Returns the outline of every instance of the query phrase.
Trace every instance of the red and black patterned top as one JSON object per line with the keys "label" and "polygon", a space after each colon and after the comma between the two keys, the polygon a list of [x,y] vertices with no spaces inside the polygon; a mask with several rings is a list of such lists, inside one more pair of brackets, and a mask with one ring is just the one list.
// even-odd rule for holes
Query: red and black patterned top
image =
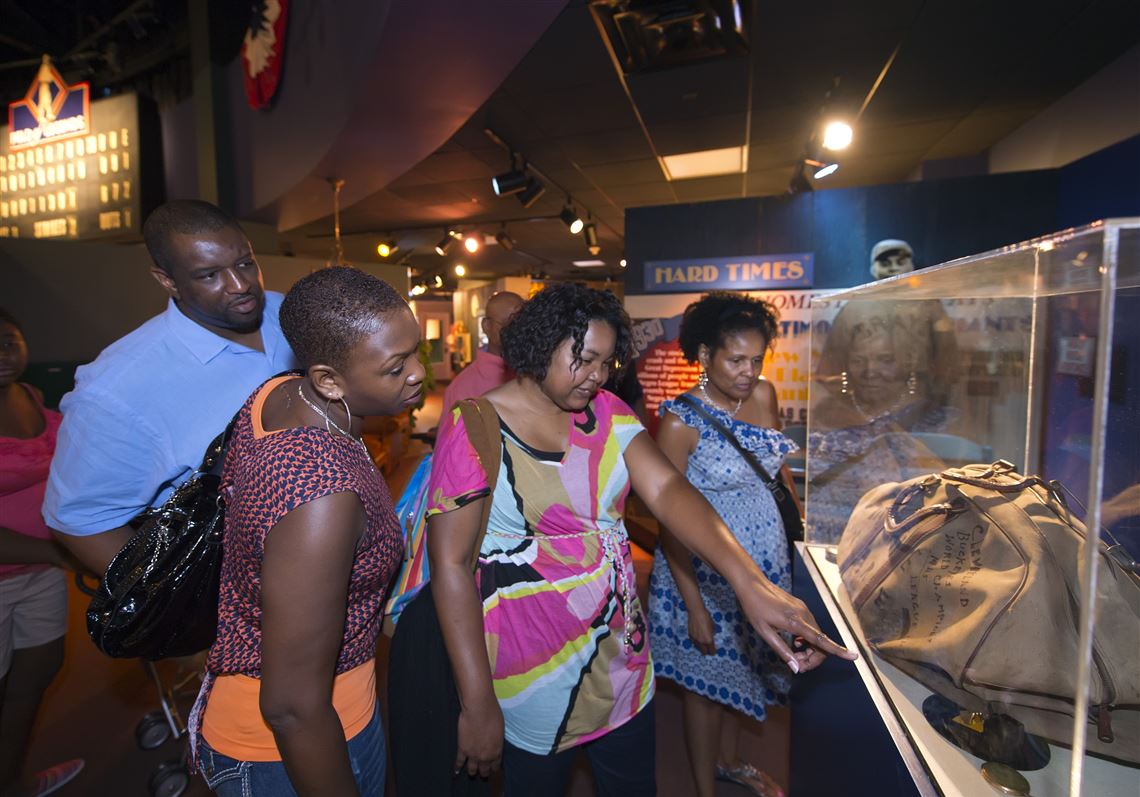
{"label": "red and black patterned top", "polygon": [[385,589],[403,557],[403,539],[386,484],[361,446],[350,438],[313,427],[290,428],[262,434],[252,415],[259,396],[267,394],[282,381],[279,377],[262,384],[241,409],[225,459],[221,487],[226,503],[223,564],[220,579],[218,637],[208,653],[207,670],[213,675],[234,674],[261,677],[261,569],[266,535],[287,513],[321,497],[348,491],[358,495],[366,513],[367,529],[358,546],[351,571],[344,634],[335,670],[338,675],[373,659],[381,623]]}

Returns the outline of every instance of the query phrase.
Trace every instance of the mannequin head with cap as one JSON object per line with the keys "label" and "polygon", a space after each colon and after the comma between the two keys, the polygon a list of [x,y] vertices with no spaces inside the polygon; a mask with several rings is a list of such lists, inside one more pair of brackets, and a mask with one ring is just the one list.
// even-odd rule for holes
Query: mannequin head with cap
{"label": "mannequin head with cap", "polygon": [[913,251],[909,244],[905,241],[897,239],[885,239],[875,244],[871,251],[870,260],[870,273],[876,280],[914,271]]}

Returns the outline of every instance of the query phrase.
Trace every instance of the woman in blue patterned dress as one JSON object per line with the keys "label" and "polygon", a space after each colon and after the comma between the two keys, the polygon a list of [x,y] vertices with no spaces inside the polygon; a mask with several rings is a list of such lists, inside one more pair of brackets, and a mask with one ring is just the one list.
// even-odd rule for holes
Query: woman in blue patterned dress
{"label": "woman in blue patterned dress", "polygon": [[[650,584],[650,633],[656,676],[671,679],[684,687],[684,731],[698,796],[712,797],[716,778],[740,783],[762,797],[783,797],[781,788],[769,776],[738,757],[739,714],[763,721],[768,705],[785,705],[791,672],[744,620],[738,602],[723,577],[690,553],[663,525]],[[797,446],[781,433],[776,393],[772,385],[761,377],[763,358],[778,333],[777,315],[768,303],[737,294],[713,293],[686,308],[680,331],[680,345],[685,358],[702,366],[701,382],[686,394],[722,423],[758,459],[767,472],[785,480],[795,495],[783,458]],[[790,588],[789,552],[779,512],[770,491],[736,448],[689,404],[677,399],[661,404],[662,420],[657,441],[663,452],[716,509],[741,544],[771,581],[785,590]]]}

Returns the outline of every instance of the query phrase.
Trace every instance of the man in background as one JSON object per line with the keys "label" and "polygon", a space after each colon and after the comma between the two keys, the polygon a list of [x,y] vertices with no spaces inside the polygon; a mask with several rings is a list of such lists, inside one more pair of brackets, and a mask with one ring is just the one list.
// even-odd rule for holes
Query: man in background
{"label": "man in background", "polygon": [[482,329],[488,340],[486,348],[479,351],[472,364],[463,370],[446,388],[443,399],[443,411],[447,412],[459,401],[465,398],[476,398],[507,381],[512,377],[502,357],[501,340],[501,331],[524,301],[520,296],[510,291],[500,291],[491,296],[485,307],[485,316],[482,321]]}
{"label": "man in background", "polygon": [[155,209],[144,225],[144,239],[153,263],[151,273],[170,298],[166,310],[103,350],[96,360],[76,371],[76,388],[61,400],[62,420],[42,513],[60,542],[98,575],[135,532],[128,523],[146,508],[159,505],[199,467],[206,449],[257,386],[270,377],[295,365],[293,354],[281,331],[277,317],[283,295],[264,292],[261,272],[249,242],[237,221],[215,206],[201,201],[173,201]]}

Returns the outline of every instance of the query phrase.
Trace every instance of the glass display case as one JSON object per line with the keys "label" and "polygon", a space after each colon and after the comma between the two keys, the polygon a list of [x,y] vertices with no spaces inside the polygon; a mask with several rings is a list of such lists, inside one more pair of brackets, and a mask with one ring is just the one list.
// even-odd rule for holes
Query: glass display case
{"label": "glass display case", "polygon": [[806,461],[806,543],[803,552],[811,577],[846,641],[861,649],[860,673],[923,795],[1136,795],[1140,779],[1140,579],[1135,562],[1140,540],[1140,218],[1105,221],[829,295],[813,301],[810,404]]}

